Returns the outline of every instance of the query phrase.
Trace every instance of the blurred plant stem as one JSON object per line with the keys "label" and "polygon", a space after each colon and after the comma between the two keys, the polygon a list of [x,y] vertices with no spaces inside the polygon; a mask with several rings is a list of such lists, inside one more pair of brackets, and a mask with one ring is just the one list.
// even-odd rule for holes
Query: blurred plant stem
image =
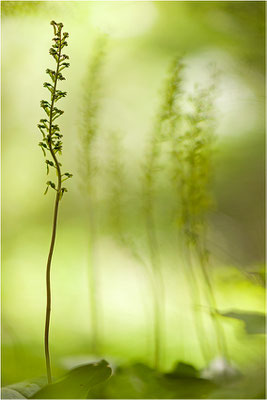
{"label": "blurred plant stem", "polygon": [[[184,129],[180,130],[179,134],[173,134],[172,139],[173,180],[177,198],[177,206],[176,210],[177,224],[178,229],[184,238],[184,245],[188,261],[187,267],[190,271],[190,275],[186,272],[188,277],[192,295],[197,303],[200,303],[200,294],[197,283],[198,279],[195,273],[190,260],[191,255],[195,255],[201,272],[205,287],[205,295],[210,306],[212,319],[218,346],[219,353],[227,358],[227,348],[223,330],[221,326],[215,311],[217,309],[214,292],[209,273],[207,269],[208,255],[208,251],[205,246],[201,246],[205,239],[206,221],[206,215],[213,207],[213,202],[210,190],[210,182],[211,178],[214,134],[212,128],[212,98],[214,90],[214,82],[210,87],[202,90],[195,88],[195,92],[188,99],[192,107],[192,111],[184,115],[185,125]],[[203,331],[204,328],[200,312],[195,313],[196,329]],[[198,335],[204,358],[207,360],[207,351],[203,347],[201,339],[201,335]]]}
{"label": "blurred plant stem", "polygon": [[142,195],[143,199],[145,224],[148,251],[151,265],[154,277],[153,293],[154,309],[154,367],[158,370],[160,367],[164,339],[163,335],[164,329],[164,290],[159,242],[156,225],[156,206],[157,202],[156,183],[159,173],[161,169],[160,164],[162,153],[162,144],[168,137],[179,116],[176,101],[180,94],[181,72],[183,67],[179,57],[171,63],[169,72],[164,85],[161,104],[157,113],[151,137],[148,146],[143,171],[142,182],[143,180],[143,191]]}
{"label": "blurred plant stem", "polygon": [[154,308],[154,367],[157,371],[160,367],[160,364],[162,356],[162,342],[164,339],[163,335],[164,325],[164,292],[163,281],[161,271],[161,266],[159,246],[155,228],[154,218],[151,212],[146,212],[146,226],[147,240],[149,251],[150,260],[153,271],[152,288]]}
{"label": "blurred plant stem", "polygon": [[98,170],[98,166],[97,159],[94,153],[96,140],[99,133],[98,119],[98,115],[100,104],[103,64],[104,65],[106,42],[106,36],[99,36],[96,40],[92,54],[92,59],[88,67],[83,83],[82,115],[80,122],[80,137],[81,147],[79,161],[81,185],[81,191],[84,198],[87,218],[86,221],[89,240],[88,243],[89,248],[88,271],[90,299],[91,329],[91,350],[95,355],[100,353],[100,329],[99,310],[101,301],[98,287],[97,278],[98,274],[94,256],[97,233],[97,208],[95,207],[97,186],[94,181]]}
{"label": "blurred plant stem", "polygon": [[206,295],[209,305],[210,303],[211,310],[210,314],[212,319],[218,346],[219,351],[224,358],[230,361],[227,345],[226,339],[223,327],[219,320],[220,317],[218,316],[217,311],[218,310],[215,295],[213,288],[212,282],[208,271],[209,257],[208,251],[204,248],[202,249],[199,243],[195,245],[195,251],[197,255],[206,288]]}
{"label": "blurred plant stem", "polygon": [[[126,211],[127,197],[125,195],[127,184],[126,178],[125,163],[122,156],[125,152],[122,144],[121,135],[116,132],[112,132],[109,136],[109,140],[108,145],[109,149],[108,172],[109,198],[108,202],[109,218],[109,224],[112,228],[112,232],[119,244],[126,248],[129,252],[131,257],[137,261],[140,270],[149,284],[153,300],[153,314],[155,319],[153,326],[153,335],[155,338],[155,347],[153,365],[158,366],[158,362],[160,358],[160,342],[162,334],[161,330],[163,321],[159,318],[162,314],[164,299],[159,297],[159,293],[163,293],[163,288],[158,286],[158,282],[163,278],[158,276],[158,270],[151,270],[138,250],[135,240],[129,234],[129,224]],[[156,238],[151,238],[150,257],[153,257],[153,265],[157,264],[158,260],[157,256],[153,254]],[[150,229],[151,235],[154,235],[154,230]]]}
{"label": "blurred plant stem", "polygon": [[87,218],[88,228],[87,232],[89,241],[88,242],[88,271],[89,291],[91,311],[91,328],[92,332],[91,341],[91,350],[93,354],[100,354],[100,330],[99,319],[101,299],[100,300],[97,276],[96,263],[94,257],[94,252],[97,235],[96,223],[92,205],[89,200],[90,207],[88,207],[87,214]]}
{"label": "blurred plant stem", "polygon": [[193,312],[195,324],[195,329],[196,335],[202,354],[204,360],[207,365],[210,360],[210,353],[204,340],[205,336],[205,331],[204,324],[202,316],[202,310],[200,309],[201,299],[200,287],[198,280],[194,271],[194,267],[192,261],[192,254],[189,248],[185,246],[184,248],[185,256],[185,262],[184,271],[188,284],[188,286],[192,301]]}

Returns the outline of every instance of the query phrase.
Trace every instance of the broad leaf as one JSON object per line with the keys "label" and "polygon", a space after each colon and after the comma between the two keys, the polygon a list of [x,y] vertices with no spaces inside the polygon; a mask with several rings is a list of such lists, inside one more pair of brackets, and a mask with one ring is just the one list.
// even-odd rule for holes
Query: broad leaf
{"label": "broad leaf", "polygon": [[166,377],[175,378],[197,378],[199,374],[197,369],[193,366],[192,365],[181,362],[178,362],[173,370],[169,373],[165,375]]}
{"label": "broad leaf", "polygon": [[214,391],[209,394],[208,398],[213,399],[265,399],[265,381],[266,377],[264,368],[257,368],[253,371],[251,371],[244,376],[240,376],[239,378],[234,381],[227,382],[223,382],[221,386]]}
{"label": "broad leaf", "polygon": [[223,313],[219,314],[225,317],[237,319],[243,321],[245,324],[245,328],[247,333],[250,334],[262,334],[266,333],[265,324],[265,314],[261,313],[253,312],[239,312],[231,311],[233,312]]}
{"label": "broad leaf", "polygon": [[44,386],[45,386],[47,382],[47,378],[40,378],[30,381],[25,381],[13,384],[7,386],[2,389],[2,398],[29,398],[32,396]]}
{"label": "broad leaf", "polygon": [[137,364],[123,368],[118,368],[110,380],[92,390],[89,394],[88,398],[95,399],[111,398],[118,399],[178,399],[186,399],[203,398],[207,397],[209,393],[218,386],[209,380],[192,377],[197,372],[192,366],[181,363],[178,370],[179,377],[176,373],[162,374],[142,364]]}
{"label": "broad leaf", "polygon": [[25,397],[20,393],[15,390],[8,387],[3,387],[1,391],[1,398],[4,399],[24,399],[27,397]]}
{"label": "broad leaf", "polygon": [[91,388],[100,383],[108,379],[111,375],[112,371],[110,367],[106,361],[104,360],[97,363],[83,365],[76,368],[70,371],[66,376],[52,384],[46,386],[42,389],[34,394],[31,398],[40,399],[85,399],[87,396]]}

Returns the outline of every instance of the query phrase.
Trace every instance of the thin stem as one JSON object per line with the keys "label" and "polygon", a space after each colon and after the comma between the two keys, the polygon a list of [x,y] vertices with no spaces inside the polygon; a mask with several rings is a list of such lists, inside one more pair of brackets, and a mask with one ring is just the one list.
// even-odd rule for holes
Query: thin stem
{"label": "thin stem", "polygon": [[60,192],[57,192],[54,209],[53,225],[51,242],[50,247],[47,264],[46,275],[46,285],[47,301],[46,310],[45,333],[45,352],[46,364],[48,384],[52,383],[51,368],[49,349],[49,331],[50,325],[51,303],[51,278],[50,274],[51,270],[51,264],[54,247],[56,235],[58,208],[60,197]]}
{"label": "thin stem", "polygon": [[159,248],[155,230],[154,222],[152,214],[151,208],[147,210],[146,221],[146,228],[151,264],[153,269],[154,275],[154,282],[152,281],[153,298],[154,306],[154,366],[157,371],[160,367],[160,363],[162,354],[162,336],[163,316],[163,310],[161,304],[161,300],[163,303],[163,298],[159,299],[159,296],[163,296],[163,291],[162,278],[160,270],[159,252],[158,249]]}
{"label": "thin stem", "polygon": [[92,353],[97,355],[101,352],[99,347],[100,343],[99,336],[99,317],[100,299],[98,294],[97,285],[97,277],[94,259],[93,255],[94,251],[96,234],[96,230],[95,219],[92,210],[92,203],[90,200],[90,204],[88,210],[89,229],[90,245],[90,268],[88,268],[89,282],[90,301],[91,317],[91,349]]}
{"label": "thin stem", "polygon": [[210,278],[206,267],[206,263],[204,262],[204,258],[203,253],[199,245],[196,245],[196,253],[199,259],[200,263],[201,270],[207,289],[207,295],[209,303],[213,309],[211,315],[214,325],[214,329],[216,334],[219,351],[224,355],[226,359],[229,359],[227,344],[223,328],[218,320],[218,318],[215,314],[217,310],[217,304],[215,296]]}
{"label": "thin stem", "polygon": [[[192,263],[191,254],[190,250],[185,245],[186,253],[186,267],[184,268],[188,283],[191,294],[191,298],[194,299],[195,305],[198,304],[200,305],[200,301],[201,299],[199,286],[197,280]],[[195,321],[196,333],[200,348],[204,359],[207,364],[209,361],[209,352],[204,342],[203,341],[203,337],[205,340],[205,331],[202,317],[199,313],[199,310],[194,309],[194,317]]]}
{"label": "thin stem", "polygon": [[88,226],[87,228],[89,239],[88,254],[89,252],[88,263],[88,282],[90,309],[90,345],[92,353],[96,354],[100,354],[101,336],[101,319],[99,315],[101,296],[97,285],[99,275],[97,266],[94,259],[95,245],[97,241],[97,211],[94,206],[94,200],[97,188],[93,184],[93,179],[94,175],[98,170],[98,166],[96,162],[93,147],[97,138],[99,127],[97,118],[100,105],[102,81],[102,71],[105,55],[106,35],[99,36],[94,45],[93,56],[83,83],[84,89],[83,109],[81,124],[81,157],[84,164],[79,163],[81,166],[82,192],[87,204],[86,209]]}
{"label": "thin stem", "polygon": [[[162,296],[164,291],[161,273],[161,267],[159,259],[159,247],[156,232],[155,222],[153,213],[154,209],[154,187],[155,179],[154,172],[161,155],[161,148],[162,142],[171,134],[175,127],[178,117],[176,106],[176,101],[177,97],[180,93],[180,74],[182,66],[178,58],[171,66],[170,75],[166,82],[164,98],[156,119],[145,167],[145,186],[144,191],[145,197],[146,225],[147,237],[151,263],[155,278],[155,284],[153,288],[154,294],[154,325],[155,347],[155,368],[158,369],[161,355],[161,328],[163,320],[163,308],[161,305],[162,300],[158,295]],[[168,127],[166,128],[166,122]]]}
{"label": "thin stem", "polygon": [[[161,349],[162,345],[161,340],[161,328],[163,321],[162,317],[163,315],[163,311],[160,302],[159,296],[163,294],[163,289],[161,273],[160,271],[161,267],[159,257],[159,247],[156,232],[154,217],[154,182],[153,171],[159,155],[159,148],[157,138],[154,132],[150,146],[151,146],[146,167],[144,194],[145,226],[151,267],[153,271],[152,290],[153,294],[154,320],[154,366],[156,370],[159,369],[161,354]],[[158,133],[158,128],[154,131]]]}
{"label": "thin stem", "polygon": [[56,90],[59,68],[61,52],[61,28],[60,33],[59,54],[58,58],[54,84],[53,91],[51,95],[51,106],[50,111],[49,126],[48,143],[50,152],[55,162],[57,173],[57,177],[58,181],[56,198],[55,200],[53,222],[52,234],[49,253],[47,262],[46,273],[46,292],[47,300],[46,309],[45,332],[44,342],[45,344],[45,353],[47,374],[48,384],[52,384],[51,366],[49,348],[49,330],[50,326],[51,304],[51,264],[56,236],[57,222],[58,214],[58,210],[61,192],[61,173],[60,166],[53,149],[51,141],[52,127],[52,117],[54,106]]}

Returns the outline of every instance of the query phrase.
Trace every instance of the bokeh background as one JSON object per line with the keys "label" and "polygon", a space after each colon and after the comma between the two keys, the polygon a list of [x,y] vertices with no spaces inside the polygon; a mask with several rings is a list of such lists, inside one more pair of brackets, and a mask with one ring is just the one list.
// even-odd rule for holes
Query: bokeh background
{"label": "bokeh background", "polygon": [[[61,204],[58,233],[52,268],[53,302],[51,328],[51,349],[53,373],[58,374],[65,369],[92,358],[90,347],[92,328],[90,324],[90,299],[88,279],[88,242],[84,198],[80,190],[80,144],[79,131],[85,86],[84,81],[98,36],[107,33],[107,45],[102,78],[100,111],[98,115],[99,127],[98,153],[101,167],[99,179],[100,198],[97,212],[102,222],[108,213],[108,197],[101,194],[106,186],[106,174],[111,132],[119,132],[123,144],[122,160],[126,174],[129,220],[134,220],[137,211],[140,166],[161,93],[162,85],[171,60],[179,53],[185,62],[185,86],[190,90],[197,84],[208,85],[211,70],[215,68],[219,75],[214,105],[215,111],[216,144],[213,189],[216,208],[210,217],[209,244],[213,257],[212,277],[215,287],[219,310],[265,313],[264,239],[264,165],[265,83],[264,2],[110,2],[78,1],[20,2],[2,1],[1,5],[2,39],[2,385],[45,374],[43,339],[45,308],[45,269],[50,237],[54,192],[44,197],[46,170],[38,143],[41,139],[36,125],[43,116],[39,103],[48,96],[42,85],[47,78],[44,70],[53,65],[48,53],[52,35],[51,20],[64,23],[65,30],[70,33],[68,51],[71,65],[61,86],[69,95],[60,103],[65,113],[59,122],[64,133],[63,166],[75,176],[67,184],[69,190]],[[125,363],[137,360],[152,364],[152,306],[149,286],[140,266],[127,250],[115,242],[111,227],[102,228],[101,222],[94,251],[100,297],[101,354],[115,363]],[[166,294],[166,326],[163,368],[168,371],[178,359],[202,368],[204,363],[196,337],[190,299],[181,269],[182,261],[169,241],[167,232],[161,232]],[[264,363],[264,335],[255,329],[256,333],[248,334],[242,321],[227,318],[222,321],[226,333],[232,360],[242,371]],[[215,342],[208,320],[208,312],[202,311],[206,322],[206,343]]]}

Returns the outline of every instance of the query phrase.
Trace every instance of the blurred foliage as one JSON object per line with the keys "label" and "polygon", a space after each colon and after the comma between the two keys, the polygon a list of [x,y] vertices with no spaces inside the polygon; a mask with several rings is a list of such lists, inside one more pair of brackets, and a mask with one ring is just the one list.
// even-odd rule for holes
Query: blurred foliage
{"label": "blurred foliage", "polygon": [[[43,66],[49,62],[49,53],[45,54],[50,39],[49,20],[62,20],[70,35],[68,50],[72,61],[72,71],[65,82],[68,96],[65,100],[66,110],[62,120],[64,143],[63,164],[74,176],[72,187],[60,211],[59,236],[52,270],[53,298],[51,337],[53,372],[57,378],[78,365],[91,363],[99,358],[91,352],[92,330],[88,262],[92,256],[97,270],[99,329],[101,333],[101,355],[114,365],[114,373],[108,381],[93,387],[88,398],[264,398],[264,357],[265,342],[263,323],[265,312],[264,265],[264,210],[265,14],[265,2],[96,2],[68,1],[17,2],[2,1],[2,272],[2,383],[14,397],[13,383],[27,380],[28,390],[42,383],[33,379],[44,374],[43,333],[45,294],[45,260],[50,233],[51,213],[51,192],[43,198],[43,184],[45,175],[37,146],[39,139],[35,124],[40,117],[39,100],[45,94],[40,84],[44,80]],[[210,277],[216,297],[218,310],[214,310],[202,295],[197,302],[188,292],[183,270],[188,263],[177,242],[174,213],[177,200],[170,177],[160,173],[155,181],[155,220],[161,260],[162,280],[165,290],[164,341],[161,372],[153,371],[153,349],[152,288],[147,279],[151,275],[144,223],[142,189],[140,185],[147,145],[155,125],[155,117],[164,99],[164,80],[169,79],[168,66],[177,55],[182,56],[184,67],[181,73],[181,91],[192,96],[196,94],[196,85],[207,89],[210,85],[211,70],[218,70],[218,80],[212,103],[216,139],[213,151],[213,166],[208,168],[214,180],[210,187],[214,200],[214,208],[206,214],[207,250],[210,254]],[[221,381],[203,375],[203,368],[207,366],[199,347],[192,307],[197,315],[201,316],[206,334],[201,339],[209,348],[209,361],[216,356],[216,340],[211,323],[211,314],[217,313],[226,335],[232,365],[218,363],[219,373],[236,369],[241,373]],[[81,181],[88,172],[87,160],[98,163],[93,170],[93,190],[88,197],[81,191]],[[171,170],[170,143],[163,138],[159,166]],[[88,232],[88,210],[92,206],[97,233],[93,244]],[[81,153],[81,134],[87,129],[89,134],[90,157]],[[199,278],[199,260],[194,255],[192,261],[201,292],[205,294],[205,286]],[[101,39],[105,35],[109,36],[104,57]],[[183,104],[185,113],[193,111],[186,100]]]}
{"label": "blurred foliage", "polygon": [[26,2],[27,1],[6,1],[2,3],[1,12],[3,17],[10,16],[35,15],[34,14],[39,11],[44,7],[46,6],[44,2],[42,1],[33,1],[35,2],[30,1]]}
{"label": "blurred foliage", "polygon": [[112,372],[112,371],[108,364],[105,360],[100,361],[102,362],[92,364],[84,365],[78,367],[72,370],[63,378],[57,382],[46,386],[42,388],[30,398],[44,399],[65,398],[65,399],[70,398],[70,399],[77,398],[81,399],[87,397],[88,392],[90,392],[93,387],[103,382],[109,378]]}
{"label": "blurred foliage", "polygon": [[212,388],[217,387],[212,382],[193,376],[179,376],[178,372],[173,376],[159,374],[152,369],[142,364],[135,364],[128,368],[117,370],[116,373],[99,393],[93,393],[94,398],[134,398],[138,399],[143,398],[202,398],[198,396],[206,395]]}
{"label": "blurred foliage", "polygon": [[67,375],[54,383],[49,385],[42,379],[29,382],[23,382],[11,385],[2,389],[2,398],[25,398],[52,399],[61,398],[80,399],[87,398],[87,394],[91,391],[93,387],[103,382],[109,378],[112,372],[112,371],[108,364],[105,360],[101,360],[100,362],[86,365],[82,365],[68,372]]}
{"label": "blurred foliage", "polygon": [[236,312],[233,311],[222,314],[223,316],[240,320],[244,322],[245,328],[247,333],[250,334],[265,334],[266,321],[265,314],[257,313],[252,313]]}
{"label": "blurred foliage", "polygon": [[[201,371],[196,370],[192,365],[182,363],[178,363],[172,371],[165,374],[161,374],[141,363],[126,367],[118,367],[112,376],[108,379],[107,370],[105,373],[105,366],[102,360],[102,365],[99,366],[99,374],[92,379],[90,373],[92,366],[82,366],[73,370],[64,378],[58,383],[46,386],[43,383],[40,379],[33,382],[23,382],[5,387],[2,391],[3,398],[68,398],[79,399],[83,398],[94,399],[123,399],[127,398],[132,399],[160,398],[164,399],[175,398],[189,399],[200,398],[222,398],[226,399],[231,398],[265,398],[265,390],[263,382],[263,370],[258,370],[257,374],[248,375],[244,376],[240,375],[229,377],[225,377],[219,381],[200,377]],[[252,379],[256,380],[256,384],[252,383]],[[42,389],[38,390],[41,385]]]}

